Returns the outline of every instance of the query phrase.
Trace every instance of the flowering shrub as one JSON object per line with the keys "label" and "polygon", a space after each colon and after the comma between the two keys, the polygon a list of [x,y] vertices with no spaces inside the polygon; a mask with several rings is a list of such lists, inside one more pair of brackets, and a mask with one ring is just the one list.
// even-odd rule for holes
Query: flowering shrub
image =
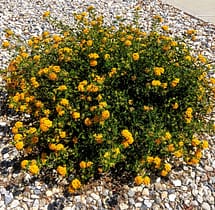
{"label": "flowering shrub", "polygon": [[[163,25],[159,26],[162,21],[161,17],[155,15],[152,30],[145,33],[138,24],[138,17],[130,24],[126,24],[118,17],[115,24],[110,26],[104,23],[102,16],[98,16],[93,8],[89,7],[87,12],[74,15],[75,20],[74,27],[57,24],[61,30],[61,34],[51,34],[47,30],[38,36],[31,37],[28,41],[13,45],[9,37],[17,38],[11,30],[6,31],[7,40],[2,43],[2,47],[17,50],[6,71],[7,90],[9,94],[9,107],[17,111],[29,114],[31,118],[26,122],[17,121],[12,129],[14,135],[13,142],[16,148],[21,151],[25,158],[21,163],[21,167],[34,175],[39,174],[43,168],[55,169],[61,177],[69,177],[72,173],[74,177],[69,186],[69,191],[73,192],[81,187],[81,183],[84,183],[97,174],[109,172],[113,168],[127,171],[137,174],[133,181],[137,184],[150,184],[150,175],[154,172],[166,177],[176,161],[184,161],[189,164],[197,164],[201,158],[203,149],[208,148],[208,142],[200,137],[205,133],[210,131],[214,122],[205,118],[212,110],[212,104],[215,92],[215,79],[208,76],[209,66],[206,59],[202,54],[194,55],[185,42],[186,38],[192,37],[195,31],[189,29],[184,39],[170,37],[168,26]],[[49,12],[45,12],[44,18],[52,22]],[[36,157],[31,160],[27,157]]]}

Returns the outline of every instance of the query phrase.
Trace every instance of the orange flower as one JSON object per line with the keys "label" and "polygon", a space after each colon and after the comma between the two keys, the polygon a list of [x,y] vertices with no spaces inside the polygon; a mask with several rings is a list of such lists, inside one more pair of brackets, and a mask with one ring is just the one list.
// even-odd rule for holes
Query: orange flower
{"label": "orange flower", "polygon": [[34,174],[38,174],[39,172],[39,167],[35,164],[31,164],[29,167],[29,169],[30,173]]}
{"label": "orange flower", "polygon": [[87,167],[87,163],[85,161],[81,161],[79,164],[80,168],[85,169]]}
{"label": "orange flower", "polygon": [[140,185],[142,184],[144,179],[142,178],[144,177],[137,175],[139,176],[136,176],[134,180],[135,184]]}
{"label": "orange flower", "polygon": [[102,111],[101,119],[102,121],[108,119],[110,116],[110,114],[108,110],[103,110],[105,111]]}
{"label": "orange flower", "polygon": [[150,178],[147,176],[146,175],[143,179],[143,184],[148,185],[150,184]]}
{"label": "orange flower", "polygon": [[64,177],[66,175],[67,171],[67,170],[66,166],[58,166],[57,169],[57,171],[60,175]]}
{"label": "orange flower", "polygon": [[49,75],[49,79],[53,81],[56,80],[57,80],[57,75],[53,72],[52,71]]}
{"label": "orange flower", "polygon": [[21,163],[21,167],[22,169],[26,169],[26,168],[29,163],[29,161],[27,160],[23,160]]}
{"label": "orange flower", "polygon": [[90,66],[93,67],[97,66],[98,63],[97,60],[90,60]]}

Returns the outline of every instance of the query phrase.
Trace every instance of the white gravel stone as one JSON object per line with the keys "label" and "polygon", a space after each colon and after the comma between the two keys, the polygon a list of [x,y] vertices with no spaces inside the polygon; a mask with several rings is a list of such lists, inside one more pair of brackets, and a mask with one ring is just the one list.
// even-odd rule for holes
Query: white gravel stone
{"label": "white gravel stone", "polygon": [[93,192],[90,196],[95,200],[99,200],[100,198],[100,196],[94,193]]}
{"label": "white gravel stone", "polygon": [[13,200],[11,204],[10,203],[10,208],[16,208],[19,204],[20,202],[17,200]]}
{"label": "white gravel stone", "polygon": [[144,204],[148,207],[146,208],[151,208],[154,201],[152,200],[146,200],[148,199],[144,200]]}
{"label": "white gravel stone", "polygon": [[209,204],[205,202],[203,202],[202,205],[202,209],[205,210],[211,210],[211,208]]}
{"label": "white gravel stone", "polygon": [[174,194],[169,194],[169,196],[168,196],[170,201],[172,202],[175,201],[176,197],[176,195]]}
{"label": "white gravel stone", "polygon": [[180,187],[182,184],[181,180],[177,179],[178,180],[174,180],[172,181],[174,186],[176,187]]}
{"label": "white gravel stone", "polygon": [[120,209],[121,210],[127,210],[129,207],[127,204],[123,203],[122,204],[121,203],[119,207]]}

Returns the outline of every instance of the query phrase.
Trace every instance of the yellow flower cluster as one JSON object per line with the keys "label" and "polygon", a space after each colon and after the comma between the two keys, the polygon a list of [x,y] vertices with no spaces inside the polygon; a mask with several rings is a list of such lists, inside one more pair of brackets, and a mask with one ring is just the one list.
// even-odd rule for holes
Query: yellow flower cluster
{"label": "yellow flower cluster", "polygon": [[172,88],[173,87],[176,87],[178,84],[180,80],[179,78],[175,78],[171,83]]}
{"label": "yellow flower cluster", "polygon": [[155,75],[158,76],[159,76],[164,73],[164,68],[160,67],[154,67],[154,69],[153,70]]}
{"label": "yellow flower cluster", "polygon": [[40,86],[38,82],[36,81],[36,77],[32,77],[30,80],[32,85],[34,86],[32,87],[38,88]]}
{"label": "yellow flower cluster", "polygon": [[83,81],[79,83],[78,87],[78,91],[83,92],[85,91],[85,87],[87,84],[88,83],[87,80],[83,80]]}
{"label": "yellow flower cluster", "polygon": [[66,176],[67,172],[67,168],[64,164],[64,166],[59,165],[57,168],[57,172],[62,176],[64,176],[62,177]]}
{"label": "yellow flower cluster", "polygon": [[52,121],[51,121],[46,117],[44,117],[40,119],[40,128],[43,132],[47,132],[48,131],[51,126],[52,128]]}
{"label": "yellow flower cluster", "polygon": [[50,143],[49,145],[49,149],[53,151],[59,151],[64,150],[64,145],[60,143],[58,144]]}
{"label": "yellow flower cluster", "polygon": [[88,162],[82,161],[79,163],[80,168],[83,169],[90,167],[94,164],[93,163],[92,161],[86,161]]}
{"label": "yellow flower cluster", "polygon": [[103,136],[100,132],[99,134],[94,134],[93,136],[98,144],[101,144],[103,141]]}
{"label": "yellow flower cluster", "polygon": [[194,110],[190,107],[189,106],[185,112],[185,119],[186,123],[189,123],[187,124],[191,123],[193,117],[192,113],[193,111]]}
{"label": "yellow flower cluster", "polygon": [[126,148],[131,144],[134,142],[133,136],[132,136],[131,132],[130,132],[126,129],[125,129],[121,131],[121,135],[125,138],[122,143],[124,147],[125,148]]}
{"label": "yellow flower cluster", "polygon": [[90,60],[90,66],[93,67],[97,66],[98,63],[96,59],[100,58],[98,57],[100,56],[96,53],[90,53],[88,56]]}
{"label": "yellow flower cluster", "polygon": [[144,184],[145,185],[149,185],[151,180],[150,179],[148,176],[144,176],[144,177],[139,175],[135,177],[134,180],[135,184],[138,185]]}
{"label": "yellow flower cluster", "polygon": [[161,172],[161,176],[167,176],[167,175],[171,170],[172,166],[168,163],[165,163],[164,166],[164,168]]}
{"label": "yellow flower cluster", "polygon": [[77,190],[81,188],[81,181],[80,183],[79,179],[75,178],[76,179],[73,179],[69,186],[68,192],[69,190],[70,193],[74,193],[76,189]]}
{"label": "yellow flower cluster", "polygon": [[161,86],[161,84],[160,80],[153,80],[152,82],[152,86]]}
{"label": "yellow flower cluster", "polygon": [[133,52],[132,57],[134,61],[138,61],[139,59],[139,54],[138,53],[134,53]]}

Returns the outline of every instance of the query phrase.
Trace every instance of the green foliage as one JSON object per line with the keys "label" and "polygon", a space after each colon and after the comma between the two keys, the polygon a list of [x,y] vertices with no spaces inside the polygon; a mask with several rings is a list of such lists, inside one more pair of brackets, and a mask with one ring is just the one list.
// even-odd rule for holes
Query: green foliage
{"label": "green foliage", "polygon": [[[201,55],[193,55],[185,40],[196,32],[190,29],[183,40],[171,37],[167,26],[159,27],[162,20],[159,16],[154,16],[153,29],[149,32],[144,32],[138,24],[138,12],[132,24],[126,24],[118,17],[114,26],[108,26],[104,24],[102,16],[97,16],[95,11],[91,6],[87,12],[74,15],[75,22],[74,27],[62,25],[51,18],[48,12],[44,13],[44,18],[59,26],[60,34],[50,34],[47,30],[37,37],[32,37],[28,42],[21,45],[11,46],[10,42],[6,41],[1,45],[6,49],[15,47],[16,53],[7,70],[7,90],[9,94],[9,107],[31,115],[31,120],[26,124],[20,121],[15,124],[12,130],[14,134],[13,144],[27,157],[21,164],[22,168],[28,170],[33,174],[38,174],[41,168],[47,168],[56,169],[60,175],[66,177],[73,173],[78,179],[73,180],[69,187],[69,191],[72,192],[80,187],[80,181],[85,182],[98,173],[107,173],[113,168],[120,167],[137,175],[134,180],[136,184],[147,184],[151,181],[148,176],[152,173],[159,173],[163,176],[167,175],[175,161],[184,161],[190,164],[198,163],[202,155],[202,150],[208,147],[207,140],[199,140],[201,135],[210,131],[214,122],[205,119],[212,109],[215,79],[206,76],[210,68],[206,59]],[[6,33],[8,39],[17,37],[9,29]],[[29,155],[36,157],[32,160],[28,159]]]}

